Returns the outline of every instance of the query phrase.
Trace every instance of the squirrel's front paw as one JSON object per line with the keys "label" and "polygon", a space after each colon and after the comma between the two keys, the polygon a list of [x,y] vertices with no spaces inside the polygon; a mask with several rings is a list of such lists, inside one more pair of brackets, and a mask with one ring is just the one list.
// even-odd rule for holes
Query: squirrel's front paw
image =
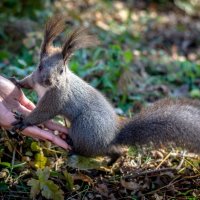
{"label": "squirrel's front paw", "polygon": [[13,125],[12,131],[22,131],[27,127],[31,125],[27,123],[24,121],[24,116],[21,114],[17,112],[14,112],[14,116],[16,120],[16,121],[12,123],[12,127]]}
{"label": "squirrel's front paw", "polygon": [[72,140],[68,135],[66,139],[67,144],[71,146],[72,148],[73,146],[73,141]]}
{"label": "squirrel's front paw", "polygon": [[10,77],[9,80],[19,88],[21,88],[21,86],[18,80],[14,77]]}

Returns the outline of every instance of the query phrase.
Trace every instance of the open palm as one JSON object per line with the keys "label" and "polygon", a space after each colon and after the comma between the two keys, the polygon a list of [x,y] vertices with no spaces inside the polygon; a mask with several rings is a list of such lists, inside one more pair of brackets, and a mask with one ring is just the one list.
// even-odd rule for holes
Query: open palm
{"label": "open palm", "polygon": [[[13,111],[16,111],[24,115],[28,115],[35,107],[35,106],[31,101],[27,99],[22,91],[15,86],[12,82],[5,78],[1,76],[0,77],[0,126],[5,127],[3,128],[7,129],[11,128],[11,125],[15,120],[13,113]],[[60,137],[53,134],[53,130],[58,130],[59,132],[67,134],[67,129],[64,127],[52,121],[48,121],[44,123],[45,127],[49,129],[50,130],[44,130],[36,126],[33,126],[25,128],[22,132],[24,135],[33,137],[34,138],[38,138],[44,140],[48,140],[57,145],[66,149],[70,149],[70,146],[62,139]]]}

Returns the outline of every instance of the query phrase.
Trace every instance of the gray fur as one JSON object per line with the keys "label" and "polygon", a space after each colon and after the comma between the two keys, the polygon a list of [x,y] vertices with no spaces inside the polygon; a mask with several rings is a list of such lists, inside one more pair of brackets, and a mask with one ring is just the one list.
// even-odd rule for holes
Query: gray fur
{"label": "gray fur", "polygon": [[[118,154],[118,148],[115,148],[116,145],[127,145],[146,144],[152,141],[156,144],[174,142],[178,145],[182,146],[200,153],[200,103],[195,101],[177,100],[163,100],[157,103],[153,106],[135,116],[130,122],[120,129],[117,117],[112,106],[101,93],[100,93],[74,74],[64,64],[69,58],[73,51],[81,47],[90,46],[93,40],[96,42],[93,37],[87,36],[83,29],[77,29],[65,42],[63,49],[55,48],[48,45],[62,28],[62,25],[55,25],[60,22],[57,20],[50,20],[47,31],[45,31],[45,36],[42,48],[45,53],[41,54],[40,64],[32,74],[17,83],[22,87],[32,88],[39,94],[40,98],[36,108],[23,121],[23,127],[39,124],[53,118],[57,115],[62,115],[69,119],[71,123],[71,127],[69,130],[69,134],[73,142],[73,149],[78,153],[87,156],[92,156],[108,154]],[[81,34],[84,34],[83,38],[87,38],[87,42],[81,39]],[[44,43],[48,40],[48,44]],[[58,28],[51,30],[54,27]]]}
{"label": "gray fur", "polygon": [[161,144],[166,144],[171,143],[177,146],[184,147],[194,152],[200,153],[200,125],[199,121],[200,117],[200,102],[198,101],[182,99],[174,99],[176,100],[169,99],[165,99],[157,102],[152,106],[144,110],[138,114],[123,127],[120,132],[116,138],[114,143],[124,145],[133,145],[140,144],[138,145],[147,144],[153,141],[153,144],[157,146]]}
{"label": "gray fur", "polygon": [[99,44],[99,41],[95,36],[91,35],[88,34],[88,29],[83,27],[82,28],[78,28],[73,31],[66,39],[62,48],[63,59],[65,63],[66,62],[69,61],[70,57],[72,56],[73,52],[79,49],[92,46],[97,46],[95,45]]}
{"label": "gray fur", "polygon": [[78,77],[70,71],[68,72],[69,80],[69,86],[67,91],[65,91],[65,102],[64,106],[62,110],[62,115],[66,116],[71,122],[70,135],[74,145],[74,150],[80,154],[89,156],[93,155],[97,155],[106,154],[106,153],[111,142],[114,138],[116,133],[117,125],[117,117],[112,107],[101,94]]}

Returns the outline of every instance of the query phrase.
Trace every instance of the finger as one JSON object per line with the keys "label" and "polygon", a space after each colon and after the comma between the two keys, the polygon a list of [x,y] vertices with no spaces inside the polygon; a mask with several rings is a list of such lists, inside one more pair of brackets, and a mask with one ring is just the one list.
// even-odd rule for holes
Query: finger
{"label": "finger", "polygon": [[20,104],[27,108],[27,109],[32,110],[36,107],[24,94],[23,92],[19,99]]}
{"label": "finger", "polygon": [[26,108],[26,107],[20,104],[16,109],[19,113],[25,115],[26,116],[30,114],[31,112],[32,111]]}
{"label": "finger", "polygon": [[13,113],[8,110],[4,105],[0,103],[0,112],[1,110],[0,115],[0,126],[4,127],[5,128],[9,128],[11,127],[11,123],[15,121],[15,119]]}
{"label": "finger", "polygon": [[48,121],[44,123],[45,127],[51,130],[56,130],[63,133],[68,134],[68,129],[66,127],[59,124],[51,120]]}
{"label": "finger", "polygon": [[67,150],[71,150],[71,147],[63,140],[58,136],[57,136],[50,132],[45,130],[43,130],[35,126],[31,127],[28,127],[22,131],[23,134],[27,136],[33,137],[34,138],[38,138],[43,140],[47,140],[55,144],[56,145],[61,147]]}

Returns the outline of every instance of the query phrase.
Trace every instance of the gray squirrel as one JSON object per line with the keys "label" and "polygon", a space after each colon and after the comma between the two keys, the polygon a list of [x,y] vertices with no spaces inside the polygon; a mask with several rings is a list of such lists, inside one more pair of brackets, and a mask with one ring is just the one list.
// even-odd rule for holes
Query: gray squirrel
{"label": "gray squirrel", "polygon": [[48,120],[53,118],[57,115],[61,115],[67,118],[71,123],[69,130],[69,135],[73,143],[73,151],[84,156],[88,156],[107,155],[113,157],[117,157],[121,154],[120,145],[129,145],[127,146],[146,144],[152,142],[156,145],[173,142],[178,146],[184,147],[195,152],[200,153],[200,102],[192,100],[166,99],[159,101],[153,105],[137,114],[128,122],[121,125],[112,105],[106,99],[103,95],[69,70],[67,65],[70,58],[75,50],[86,47],[94,46],[99,43],[95,36],[89,34],[86,28],[78,28],[67,37],[62,48],[53,46],[51,42],[64,30],[65,24],[62,16],[55,16],[48,21],[45,28],[44,39],[41,47],[40,60],[39,65],[33,73],[19,81],[12,79],[19,87],[33,89],[38,93],[39,101],[35,109],[27,116],[13,123],[14,129],[22,130],[28,126],[38,125]]}

